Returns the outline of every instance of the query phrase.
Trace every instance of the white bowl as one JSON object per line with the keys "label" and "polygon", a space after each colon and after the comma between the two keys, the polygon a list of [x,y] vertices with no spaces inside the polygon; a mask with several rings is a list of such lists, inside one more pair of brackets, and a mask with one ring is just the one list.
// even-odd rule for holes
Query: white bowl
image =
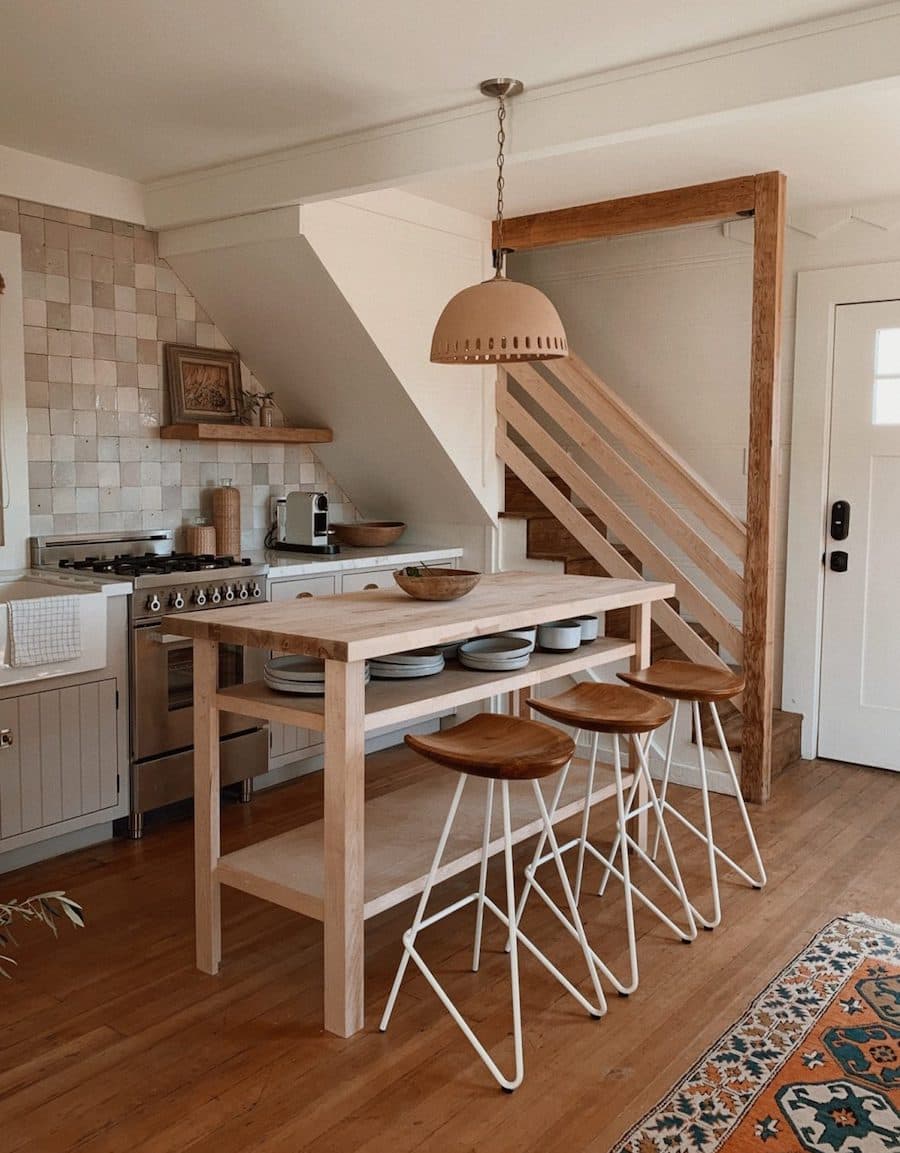
{"label": "white bowl", "polygon": [[530,646],[529,651],[533,651],[536,642],[537,630],[537,626],[529,626],[515,629],[508,630],[496,635],[502,637],[516,637],[527,640]]}
{"label": "white bowl", "polygon": [[544,623],[538,627],[537,641],[540,647],[547,650],[560,652],[576,650],[581,645],[582,634],[580,621],[573,619]]}
{"label": "white bowl", "polygon": [[579,621],[581,628],[581,637],[582,643],[590,642],[598,638],[599,632],[599,619],[595,616],[580,616],[572,619]]}

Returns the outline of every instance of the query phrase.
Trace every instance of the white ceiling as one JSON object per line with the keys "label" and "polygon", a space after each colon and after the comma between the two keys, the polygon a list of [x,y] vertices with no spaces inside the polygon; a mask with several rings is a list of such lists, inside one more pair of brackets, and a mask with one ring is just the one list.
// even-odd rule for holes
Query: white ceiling
{"label": "white ceiling", "polygon": [[[900,149],[894,147],[900,130],[900,82],[818,95],[794,103],[763,106],[734,113],[721,123],[688,126],[668,134],[516,164],[514,151],[507,159],[504,200],[507,215],[535,212],[775,169],[786,172],[792,207],[869,201],[900,195]],[[409,192],[483,216],[494,213],[496,194],[492,177],[484,171],[458,170],[429,176],[404,186]]]}
{"label": "white ceiling", "polygon": [[[757,0],[750,6],[727,0],[648,0],[628,5],[614,0],[440,0],[252,0],[0,0],[0,144],[144,181],[469,104],[480,79],[499,72],[520,76],[532,88],[865,6],[865,0]],[[594,163],[610,185],[599,192],[659,185],[659,167],[648,177],[630,173],[643,165],[640,144],[596,157],[568,157],[574,179],[594,187]],[[708,139],[700,150],[693,134],[689,143],[669,138],[673,164],[691,159],[733,175],[736,161],[717,153],[728,141]],[[561,180],[558,157],[552,167],[535,166],[535,208],[556,203],[550,185]],[[463,182],[440,193],[466,201],[471,194]],[[772,168],[780,163],[769,148],[758,166]],[[692,168],[688,179],[705,179]]]}

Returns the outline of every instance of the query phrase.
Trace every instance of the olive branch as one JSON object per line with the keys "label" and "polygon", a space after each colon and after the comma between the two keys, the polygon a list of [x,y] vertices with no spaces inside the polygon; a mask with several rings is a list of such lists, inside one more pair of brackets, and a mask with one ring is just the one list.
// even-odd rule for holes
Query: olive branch
{"label": "olive branch", "polygon": [[[54,936],[58,936],[58,921],[65,917],[77,927],[84,927],[83,910],[79,904],[66,896],[61,890],[39,894],[21,902],[14,899],[6,903],[0,903],[0,950],[18,943],[9,925],[17,920],[25,923],[42,922],[50,929]],[[10,980],[11,975],[6,966],[18,964],[13,958],[0,952],[0,975]]]}

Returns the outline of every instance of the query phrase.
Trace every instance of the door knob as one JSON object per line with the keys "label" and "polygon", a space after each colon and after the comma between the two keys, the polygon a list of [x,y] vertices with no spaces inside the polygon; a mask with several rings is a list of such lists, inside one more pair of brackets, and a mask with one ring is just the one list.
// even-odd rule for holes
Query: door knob
{"label": "door knob", "polygon": [[832,571],[840,573],[844,573],[848,571],[848,554],[846,551],[836,550],[831,552],[829,560],[829,566]]}

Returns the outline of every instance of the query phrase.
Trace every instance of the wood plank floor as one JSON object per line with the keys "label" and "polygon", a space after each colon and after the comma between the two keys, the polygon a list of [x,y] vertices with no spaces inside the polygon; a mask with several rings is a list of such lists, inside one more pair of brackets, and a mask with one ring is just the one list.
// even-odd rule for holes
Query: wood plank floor
{"label": "wood plank floor", "polygon": [[[0,986],[0,1147],[7,1153],[298,1153],[407,1153],[455,1153],[477,1149],[604,1153],[744,1008],[749,999],[834,915],[858,909],[900,921],[900,780],[890,773],[823,762],[800,762],[779,780],[774,802],[753,814],[771,879],[762,894],[728,881],[724,886],[725,924],[688,947],[673,940],[645,911],[638,912],[643,982],[631,999],[611,997],[607,1018],[593,1023],[535,963],[523,961],[527,1080],[513,1096],[500,1093],[419,975],[408,977],[388,1035],[376,1030],[411,912],[410,903],[371,921],[367,928],[367,1032],[347,1041],[321,1033],[322,926],[233,891],[224,893],[224,965],[217,979],[198,974],[192,964],[191,823],[186,819],[154,828],[142,843],[117,841],[0,877],[4,894],[21,896],[61,886],[85,905],[88,928],[63,932],[56,943],[37,929],[22,933],[15,979]],[[425,951],[485,1040],[510,1065],[509,1012],[501,931],[492,925],[481,973],[469,973],[472,911],[432,928]],[[319,817],[322,779],[312,777],[257,797],[251,807],[225,806],[224,843],[228,849]],[[620,894],[614,888],[604,900],[585,897],[585,915],[595,947],[613,964],[624,965]],[[526,927],[567,971],[580,979],[576,946],[536,902],[527,913]],[[404,749],[371,758],[370,793],[395,789],[428,771]],[[702,899],[703,849],[678,839],[688,886]],[[723,844],[742,852],[732,803],[714,798]],[[471,873],[444,886],[445,896],[461,895],[471,886]],[[676,790],[686,812],[697,813],[698,795]],[[596,821],[601,837],[610,825],[604,813]],[[493,888],[500,889],[499,864],[494,864]]]}

